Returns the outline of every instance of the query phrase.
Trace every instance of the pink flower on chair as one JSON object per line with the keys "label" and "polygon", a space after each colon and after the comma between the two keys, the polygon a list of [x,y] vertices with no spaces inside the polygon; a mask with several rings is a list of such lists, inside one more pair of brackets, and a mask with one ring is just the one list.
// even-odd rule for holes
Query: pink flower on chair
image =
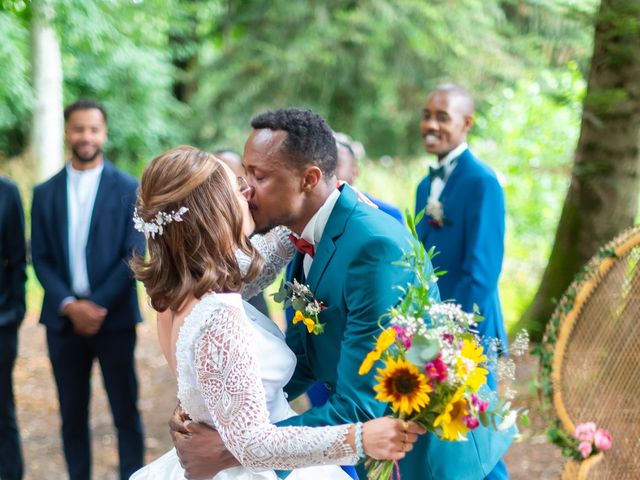
{"label": "pink flower on chair", "polygon": [[587,423],[578,424],[574,433],[574,437],[582,442],[586,441],[590,443],[593,439],[597,428],[595,422],[585,422]]}
{"label": "pink flower on chair", "polygon": [[595,431],[594,437],[594,444],[597,450],[601,451],[605,451],[610,449],[612,445],[612,437],[610,433],[604,429],[600,428]]}
{"label": "pink flower on chair", "polygon": [[592,443],[589,441],[583,441],[579,443],[578,449],[583,458],[586,458],[591,454],[592,450]]}

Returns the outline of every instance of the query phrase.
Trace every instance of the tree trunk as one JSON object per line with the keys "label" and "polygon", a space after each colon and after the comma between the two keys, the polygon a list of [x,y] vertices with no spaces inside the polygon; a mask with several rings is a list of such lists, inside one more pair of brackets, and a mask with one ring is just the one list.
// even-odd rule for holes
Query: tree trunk
{"label": "tree trunk", "polygon": [[31,149],[38,166],[38,176],[40,180],[46,179],[60,169],[63,163],[63,107],[62,85],[63,77],[59,42],[52,24],[54,16],[54,8],[51,0],[34,0],[32,6],[33,10],[32,31],[32,48],[33,86],[35,99],[34,104],[31,137]]}
{"label": "tree trunk", "polygon": [[526,328],[535,342],[540,340],[555,306],[554,300],[559,299],[576,274],[595,252],[618,233],[633,224],[637,212],[640,165],[639,149],[640,141],[640,0],[603,0],[596,18],[594,48],[583,111],[580,137],[577,146],[570,187],[564,204],[549,262],[534,300],[518,323],[517,329]]}

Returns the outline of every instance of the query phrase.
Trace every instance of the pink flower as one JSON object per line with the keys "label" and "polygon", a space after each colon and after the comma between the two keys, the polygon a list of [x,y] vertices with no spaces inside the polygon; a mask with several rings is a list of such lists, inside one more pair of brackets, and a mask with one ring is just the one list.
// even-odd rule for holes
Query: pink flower
{"label": "pink flower", "polygon": [[473,430],[479,426],[479,422],[478,419],[470,415],[465,415],[463,418],[463,422],[468,429]]}
{"label": "pink flower", "polygon": [[442,361],[440,353],[434,360],[433,360],[425,364],[425,371],[428,377],[433,380],[437,380],[439,384],[443,382],[448,378],[447,365]]}
{"label": "pink flower", "polygon": [[592,441],[594,437],[596,430],[596,424],[593,422],[588,422],[577,425],[574,435],[575,438],[581,441]]}
{"label": "pink flower", "polygon": [[610,449],[612,445],[612,436],[607,430],[599,428],[596,431],[594,435],[594,442],[596,449],[601,451],[605,451]]}
{"label": "pink flower", "polygon": [[586,458],[591,454],[592,450],[592,443],[589,441],[583,441],[579,444],[578,448],[583,458]]}
{"label": "pink flower", "polygon": [[479,413],[483,413],[488,409],[489,403],[488,401],[484,401],[479,398],[476,394],[472,394],[471,396],[472,404],[477,408]]}
{"label": "pink flower", "polygon": [[444,333],[442,336],[443,339],[447,341],[451,344],[453,342],[454,338],[454,336],[450,333]]}
{"label": "pink flower", "polygon": [[407,351],[411,346],[412,338],[409,334],[408,336],[406,329],[398,325],[393,325],[392,327],[396,332],[397,338],[402,342],[404,346]]}

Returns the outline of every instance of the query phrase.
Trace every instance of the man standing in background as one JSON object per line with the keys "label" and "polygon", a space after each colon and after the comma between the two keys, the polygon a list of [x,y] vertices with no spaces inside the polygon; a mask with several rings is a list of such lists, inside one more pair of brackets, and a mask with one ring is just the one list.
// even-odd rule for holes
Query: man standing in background
{"label": "man standing in background", "polygon": [[[345,182],[352,186],[355,186],[355,182],[360,173],[358,162],[365,158],[365,150],[361,143],[354,141],[351,137],[344,133],[335,131],[334,136],[336,140],[338,152],[338,160],[335,172],[337,179]],[[401,223],[404,223],[402,212],[396,207],[367,193],[363,193],[369,200],[382,211],[393,217]]]}
{"label": "man standing in background", "polygon": [[[498,283],[504,254],[505,212],[504,193],[493,170],[474,156],[467,144],[467,134],[473,125],[474,101],[469,92],[457,84],[442,84],[430,94],[424,106],[420,128],[426,150],[438,157],[438,168],[431,167],[428,174],[418,185],[416,200],[416,214],[425,209],[425,215],[416,228],[420,239],[427,251],[434,246],[437,253],[432,260],[435,269],[448,272],[439,279],[438,284],[442,300],[452,300],[460,304],[465,311],[472,312],[476,304],[484,318],[477,328],[487,347],[493,339],[498,339],[505,350],[507,339],[499,298]],[[507,479],[508,475],[504,463],[499,462],[487,479]],[[487,382],[491,388],[497,388],[495,376],[490,375]]]}
{"label": "man standing in background", "polygon": [[32,256],[36,274],[45,291],[40,320],[47,328],[47,342],[61,409],[64,452],[71,480],[89,480],[91,476],[91,455],[88,417],[89,409],[91,372],[94,359],[99,361],[117,432],[121,479],[126,479],[143,465],[143,437],[141,421],[137,405],[138,387],[134,364],[137,322],[141,321],[135,283],[127,262],[134,251],[144,256],[145,238],[134,230],[132,218],[136,196],[137,180],[119,171],[103,157],[102,148],[107,139],[107,117],[104,107],[92,100],[80,100],[65,108],[65,138],[71,153],[71,159],[60,172],[34,190],[32,213]]}
{"label": "man standing in background", "polygon": [[12,378],[18,347],[17,331],[24,317],[26,306],[25,302],[26,258],[24,218],[23,210],[18,189],[14,183],[7,179],[0,177],[0,478],[4,480],[21,480],[23,475],[23,463],[20,440],[16,417]]}

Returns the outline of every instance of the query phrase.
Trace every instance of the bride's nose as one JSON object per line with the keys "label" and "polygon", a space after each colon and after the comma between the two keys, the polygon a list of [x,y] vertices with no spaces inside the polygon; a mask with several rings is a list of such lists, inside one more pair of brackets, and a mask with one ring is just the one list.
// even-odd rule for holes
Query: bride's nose
{"label": "bride's nose", "polygon": [[255,190],[253,186],[248,185],[247,188],[242,191],[242,193],[247,200],[251,200],[252,197]]}

